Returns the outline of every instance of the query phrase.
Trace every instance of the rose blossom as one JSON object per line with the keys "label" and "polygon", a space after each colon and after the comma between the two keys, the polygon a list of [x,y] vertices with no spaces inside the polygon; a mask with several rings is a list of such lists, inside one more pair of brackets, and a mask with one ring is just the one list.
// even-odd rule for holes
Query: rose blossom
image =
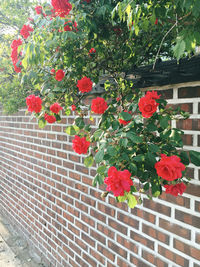
{"label": "rose blossom", "polygon": [[142,114],[142,116],[146,118],[150,118],[156,111],[159,104],[154,100],[160,98],[160,95],[157,95],[157,92],[147,92],[147,94],[143,97],[140,100],[138,106],[139,104],[139,109]]}
{"label": "rose blossom", "polygon": [[11,46],[11,48],[14,48],[12,49],[17,48],[21,45],[22,45],[22,40],[20,39],[16,39],[18,40],[13,40]]}
{"label": "rose blossom", "polygon": [[180,158],[174,155],[175,156],[166,156],[165,154],[161,154],[161,160],[155,164],[155,166],[158,176],[165,180],[172,181],[174,180],[182,177],[182,171],[186,170],[185,169],[185,167],[183,163],[182,164]]}
{"label": "rose blossom", "polygon": [[165,189],[166,189],[165,193],[168,194],[170,194],[177,197],[179,193],[181,196],[186,189],[186,185],[183,183],[177,183],[179,184],[171,185],[164,185]]}
{"label": "rose blossom", "polygon": [[64,17],[68,15],[72,8],[72,6],[69,2],[69,0],[51,0],[51,5],[52,5],[54,9],[56,14],[61,17]]}
{"label": "rose blossom", "polygon": [[51,115],[49,115],[46,113],[45,112],[44,118],[48,123],[52,123],[56,122],[56,120],[55,116]]}
{"label": "rose blossom", "polygon": [[33,32],[33,28],[31,26],[27,25],[23,25],[22,29],[20,31],[21,36],[22,35],[24,39],[27,39],[30,35],[29,31],[30,32]]}
{"label": "rose blossom", "polygon": [[76,110],[76,106],[74,105],[71,106],[72,111],[75,111]]}
{"label": "rose blossom", "polygon": [[132,179],[129,177],[131,177],[131,173],[127,170],[121,171],[117,171],[116,167],[113,166],[109,168],[108,173],[108,177],[105,178],[104,183],[107,184],[107,188],[106,189],[107,191],[111,191],[113,192],[115,197],[120,196],[124,196],[125,191],[128,192],[129,192],[133,183]]}
{"label": "rose blossom", "polygon": [[73,146],[72,146],[74,151],[79,154],[86,154],[89,146],[90,146],[90,142],[86,140],[86,138],[84,137],[80,138],[79,136],[75,135],[75,138],[71,141],[73,142]]}
{"label": "rose blossom", "polygon": [[60,110],[64,109],[57,103],[55,103],[51,105],[50,108],[50,109],[53,113],[58,114]]}
{"label": "rose blossom", "polygon": [[42,6],[37,6],[36,5],[35,10],[37,14],[41,14],[42,12]]}
{"label": "rose blossom", "polygon": [[96,53],[96,49],[95,48],[91,48],[89,51],[89,54],[95,54]]}
{"label": "rose blossom", "polygon": [[58,81],[62,81],[63,77],[64,79],[65,74],[63,70],[61,69],[57,71],[56,74],[55,79]]}
{"label": "rose blossom", "polygon": [[53,67],[50,72],[52,76],[55,72],[55,69]]}
{"label": "rose blossom", "polygon": [[28,107],[28,111],[38,113],[41,111],[42,105],[42,101],[40,97],[38,96],[33,95],[29,95],[26,99],[26,103]]}
{"label": "rose blossom", "polygon": [[90,78],[87,78],[86,76],[84,77],[80,80],[79,79],[77,83],[77,87],[78,87],[80,92],[85,93],[83,92],[88,92],[92,90],[92,86],[93,84]]}
{"label": "rose blossom", "polygon": [[91,109],[93,112],[99,114],[103,114],[108,107],[107,102],[103,99],[104,98],[98,97],[92,100]]}

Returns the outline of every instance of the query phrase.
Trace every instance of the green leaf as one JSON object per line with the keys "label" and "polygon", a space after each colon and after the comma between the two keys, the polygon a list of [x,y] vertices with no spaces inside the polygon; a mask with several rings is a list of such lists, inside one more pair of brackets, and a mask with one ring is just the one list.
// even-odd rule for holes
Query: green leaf
{"label": "green leaf", "polygon": [[130,163],[129,166],[131,170],[132,175],[136,175],[137,173],[137,168],[136,164],[132,163]]}
{"label": "green leaf", "polygon": [[150,144],[148,147],[150,152],[155,153],[159,152],[160,150],[159,146],[158,146],[154,144]]}
{"label": "green leaf", "polygon": [[161,118],[160,121],[160,126],[164,129],[166,129],[167,128],[169,124],[168,125],[169,117],[167,116],[165,116]]}
{"label": "green leaf", "polygon": [[44,128],[46,126],[47,122],[44,118],[42,118],[38,120],[38,124],[39,128]]}
{"label": "green leaf", "polygon": [[79,133],[80,130],[79,127],[78,127],[75,125],[71,126],[68,126],[65,130],[65,131],[68,135],[72,136]]}
{"label": "green leaf", "polygon": [[90,167],[92,166],[94,161],[93,156],[89,156],[85,158],[84,161],[84,165],[89,168]]}
{"label": "green leaf", "polygon": [[189,158],[187,152],[183,151],[181,151],[180,155],[181,161],[183,164],[188,165],[189,163]]}
{"label": "green leaf", "polygon": [[98,139],[101,135],[103,132],[103,130],[99,129],[95,131],[93,135],[95,138],[96,139]]}
{"label": "green leaf", "polygon": [[95,158],[96,163],[100,163],[103,159],[104,155],[104,150],[102,149],[100,150],[96,153]]}
{"label": "green leaf", "polygon": [[102,185],[104,182],[103,176],[99,174],[97,174],[96,176],[97,182],[100,184],[98,185]]}
{"label": "green leaf", "polygon": [[191,150],[190,152],[189,150],[190,160],[191,158],[191,163],[192,163],[196,166],[200,166],[200,152],[195,151]]}
{"label": "green leaf", "polygon": [[101,174],[105,174],[104,173],[106,169],[106,166],[104,165],[102,165],[97,168],[97,173]]}
{"label": "green leaf", "polygon": [[149,189],[149,183],[145,183],[144,188],[143,186],[144,191],[150,190]]}
{"label": "green leaf", "polygon": [[85,125],[84,120],[85,119],[78,117],[80,118],[76,118],[75,121],[76,126],[80,128],[81,129],[83,129]]}
{"label": "green leaf", "polygon": [[132,115],[127,112],[121,112],[119,115],[120,118],[126,121],[130,121],[132,119]]}
{"label": "green leaf", "polygon": [[107,153],[112,156],[116,156],[117,152],[116,148],[112,146],[108,146],[107,149]]}
{"label": "green leaf", "polygon": [[135,134],[135,133],[130,131],[126,133],[126,137],[128,138],[134,143],[139,144],[137,143],[142,143],[143,139]]}
{"label": "green leaf", "polygon": [[137,162],[141,162],[144,161],[144,155],[140,154],[141,155],[138,155],[134,157],[133,156],[133,160]]}
{"label": "green leaf", "polygon": [[186,45],[184,40],[179,37],[178,39],[177,37],[177,42],[175,46],[173,48],[174,55],[177,59],[178,61],[184,53],[185,51]]}
{"label": "green leaf", "polygon": [[129,192],[127,196],[128,200],[128,205],[130,208],[134,208],[137,204],[137,200],[136,200],[135,196],[134,196],[130,193]]}
{"label": "green leaf", "polygon": [[121,138],[119,142],[119,144],[125,148],[126,148],[128,143],[128,139],[126,138]]}
{"label": "green leaf", "polygon": [[125,195],[123,196],[119,196],[117,197],[119,202],[124,202],[127,198],[127,196]]}

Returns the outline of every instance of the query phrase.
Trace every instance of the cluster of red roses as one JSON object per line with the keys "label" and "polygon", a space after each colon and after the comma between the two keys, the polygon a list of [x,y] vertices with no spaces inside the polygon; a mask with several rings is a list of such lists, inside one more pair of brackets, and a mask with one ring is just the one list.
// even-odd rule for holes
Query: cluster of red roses
{"label": "cluster of red roses", "polygon": [[[113,166],[109,168],[108,173],[108,177],[105,178],[104,183],[108,185],[107,186],[106,190],[108,191],[112,191],[116,197],[120,196],[124,196],[124,193],[130,191],[133,184],[133,182],[131,178],[131,173],[127,170],[121,171],[117,171],[117,169]],[[158,176],[160,176],[163,180],[172,181],[173,181],[182,177],[182,173],[185,169],[185,165],[184,164],[180,162],[180,158],[176,156],[167,156],[164,154],[161,155],[161,160],[155,164],[155,168],[157,172]],[[164,187],[166,188],[166,193],[171,194],[177,197],[179,193],[181,196],[186,189],[185,183],[181,182],[181,183],[165,185]]]}
{"label": "cluster of red roses", "polygon": [[[41,113],[40,112],[42,108],[42,101],[40,97],[38,96],[33,95],[29,95],[26,99],[26,103],[28,108],[28,111],[37,113]],[[50,111],[55,114],[58,114],[63,108],[57,103],[55,103],[50,106]],[[50,115],[46,113],[44,114],[44,118],[48,123],[52,123],[56,122],[56,117],[54,115]]]}
{"label": "cluster of red roses", "polygon": [[[15,72],[19,73],[20,71],[21,73],[21,69],[18,65],[17,67],[18,60],[19,62],[18,55],[18,48],[21,44],[22,46],[22,40],[20,39],[16,39],[18,40],[13,40],[12,44],[11,45],[11,49],[12,49],[11,53],[11,57]],[[21,61],[20,64],[21,66]]]}

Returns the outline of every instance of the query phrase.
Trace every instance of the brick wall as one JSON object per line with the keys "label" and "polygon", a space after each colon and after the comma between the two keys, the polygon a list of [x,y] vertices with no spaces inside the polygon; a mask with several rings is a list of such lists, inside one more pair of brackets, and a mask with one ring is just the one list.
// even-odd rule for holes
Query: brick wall
{"label": "brick wall", "polygon": [[[10,219],[19,231],[22,231],[32,246],[45,258],[46,266],[59,267],[71,266],[80,267],[94,266],[121,267],[131,266],[144,267],[148,266],[171,267],[179,266],[192,267],[200,267],[200,168],[195,168],[192,164],[188,171],[188,176],[192,178],[191,184],[181,198],[163,194],[161,198],[151,201],[144,197],[144,203],[131,210],[124,203],[116,203],[114,198],[110,195],[103,201],[100,196],[103,188],[92,188],[92,178],[95,174],[95,168],[86,169],[83,165],[83,157],[73,152],[71,145],[71,138],[64,133],[65,126],[72,123],[72,117],[63,117],[61,124],[46,126],[44,130],[39,129],[35,120],[25,114],[23,110],[12,116],[0,115],[0,204],[1,212]],[[177,126],[185,131],[184,144],[184,149],[190,148],[200,152],[200,82],[165,87],[161,88],[162,95],[169,100],[169,104],[178,105],[192,114],[189,120],[177,122]],[[97,117],[93,123],[95,125]]]}

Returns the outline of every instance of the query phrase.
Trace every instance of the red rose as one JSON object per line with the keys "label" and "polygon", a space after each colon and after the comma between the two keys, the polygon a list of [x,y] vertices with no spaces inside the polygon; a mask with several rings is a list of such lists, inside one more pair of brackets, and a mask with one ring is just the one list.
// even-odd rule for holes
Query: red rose
{"label": "red rose", "polygon": [[31,26],[27,25],[23,25],[22,29],[20,31],[21,36],[22,35],[24,39],[27,39],[30,35],[29,31],[30,32],[33,32],[33,28]]}
{"label": "red rose", "polygon": [[37,6],[36,5],[35,10],[37,14],[41,14],[42,12],[42,6]]}
{"label": "red rose", "polygon": [[146,118],[150,118],[156,111],[159,104],[154,100],[160,98],[160,95],[157,95],[157,92],[147,92],[147,94],[143,97],[140,100],[138,106],[139,104],[139,109],[142,114],[142,116]]}
{"label": "red rose", "polygon": [[18,40],[13,40],[11,46],[11,48],[14,48],[12,49],[16,48],[17,49],[21,44],[22,46],[22,40],[20,39],[16,39]]}
{"label": "red rose", "polygon": [[49,115],[45,113],[44,118],[48,123],[52,123],[56,122],[56,120],[55,116],[51,115]]}
{"label": "red rose", "polygon": [[63,77],[64,79],[65,74],[63,70],[61,69],[57,71],[56,74],[55,79],[58,81],[62,81]]}
{"label": "red rose", "polygon": [[116,100],[118,102],[122,99],[119,97],[117,97]]}
{"label": "red rose", "polygon": [[103,99],[104,98],[98,97],[92,100],[91,109],[93,112],[99,114],[103,114],[108,107],[107,102]]}
{"label": "red rose", "polygon": [[51,0],[51,3],[54,9],[56,14],[61,17],[64,17],[68,15],[72,8],[72,6],[69,2],[69,0]]}
{"label": "red rose", "polygon": [[38,113],[41,111],[42,105],[42,101],[40,97],[38,96],[33,95],[29,95],[26,99],[26,103],[28,107],[28,111]]}
{"label": "red rose", "polygon": [[[124,125],[124,126],[131,122],[132,121],[127,121],[122,119],[118,119],[119,123]],[[130,115],[131,113],[131,111],[129,111],[129,113],[127,110],[124,110],[124,112],[128,112]]]}
{"label": "red rose", "polygon": [[72,26],[72,21],[67,21],[66,23],[65,21],[64,27],[64,31],[72,31],[72,29],[75,31],[77,31],[77,24],[75,21],[73,25]]}
{"label": "red rose", "polygon": [[90,3],[92,1],[90,0],[84,0],[84,2]]}
{"label": "red rose", "polygon": [[95,54],[96,53],[96,49],[95,48],[91,48],[89,51],[89,54]]}
{"label": "red rose", "polygon": [[104,183],[107,184],[107,188],[106,189],[107,191],[111,191],[113,192],[115,197],[120,196],[124,196],[125,191],[128,192],[130,191],[131,187],[133,184],[133,182],[130,177],[131,177],[131,173],[127,170],[121,171],[117,171],[117,169],[113,166],[109,168],[108,173],[108,177],[105,178]]}
{"label": "red rose", "polygon": [[15,64],[14,66],[14,70],[16,73],[20,73],[21,72],[21,68],[16,66]]}
{"label": "red rose", "polygon": [[151,98],[155,100],[157,99],[161,99],[160,98],[161,95],[158,95],[157,91],[147,91],[146,95],[144,96],[147,97]]}
{"label": "red rose", "polygon": [[172,181],[182,177],[182,171],[186,170],[184,164],[179,161],[181,161],[179,157],[175,156],[166,156],[165,154],[161,154],[161,160],[155,164],[155,166],[158,176],[165,180]]}
{"label": "red rose", "polygon": [[55,73],[55,69],[53,67],[50,72],[52,75]]}
{"label": "red rose", "polygon": [[86,154],[89,146],[90,146],[90,142],[86,140],[86,138],[84,137],[80,138],[79,136],[75,136],[75,137],[72,142],[73,142],[73,149],[76,153],[81,154]]}
{"label": "red rose", "polygon": [[71,106],[72,111],[75,111],[76,110],[76,106],[74,105]]}
{"label": "red rose", "polygon": [[156,26],[158,23],[158,18],[156,18],[155,23]]}
{"label": "red rose", "polygon": [[53,113],[58,114],[60,110],[64,109],[57,103],[55,103],[51,105],[50,108],[50,109]]}
{"label": "red rose", "polygon": [[175,185],[164,185],[164,186],[166,189],[165,193],[168,194],[170,194],[177,197],[179,193],[181,196],[186,189],[186,185],[183,183],[179,183]]}
{"label": "red rose", "polygon": [[79,79],[77,83],[77,87],[78,87],[80,92],[85,93],[83,92],[88,92],[92,90],[92,86],[93,84],[90,78],[87,78],[86,76],[84,77],[80,80]]}

